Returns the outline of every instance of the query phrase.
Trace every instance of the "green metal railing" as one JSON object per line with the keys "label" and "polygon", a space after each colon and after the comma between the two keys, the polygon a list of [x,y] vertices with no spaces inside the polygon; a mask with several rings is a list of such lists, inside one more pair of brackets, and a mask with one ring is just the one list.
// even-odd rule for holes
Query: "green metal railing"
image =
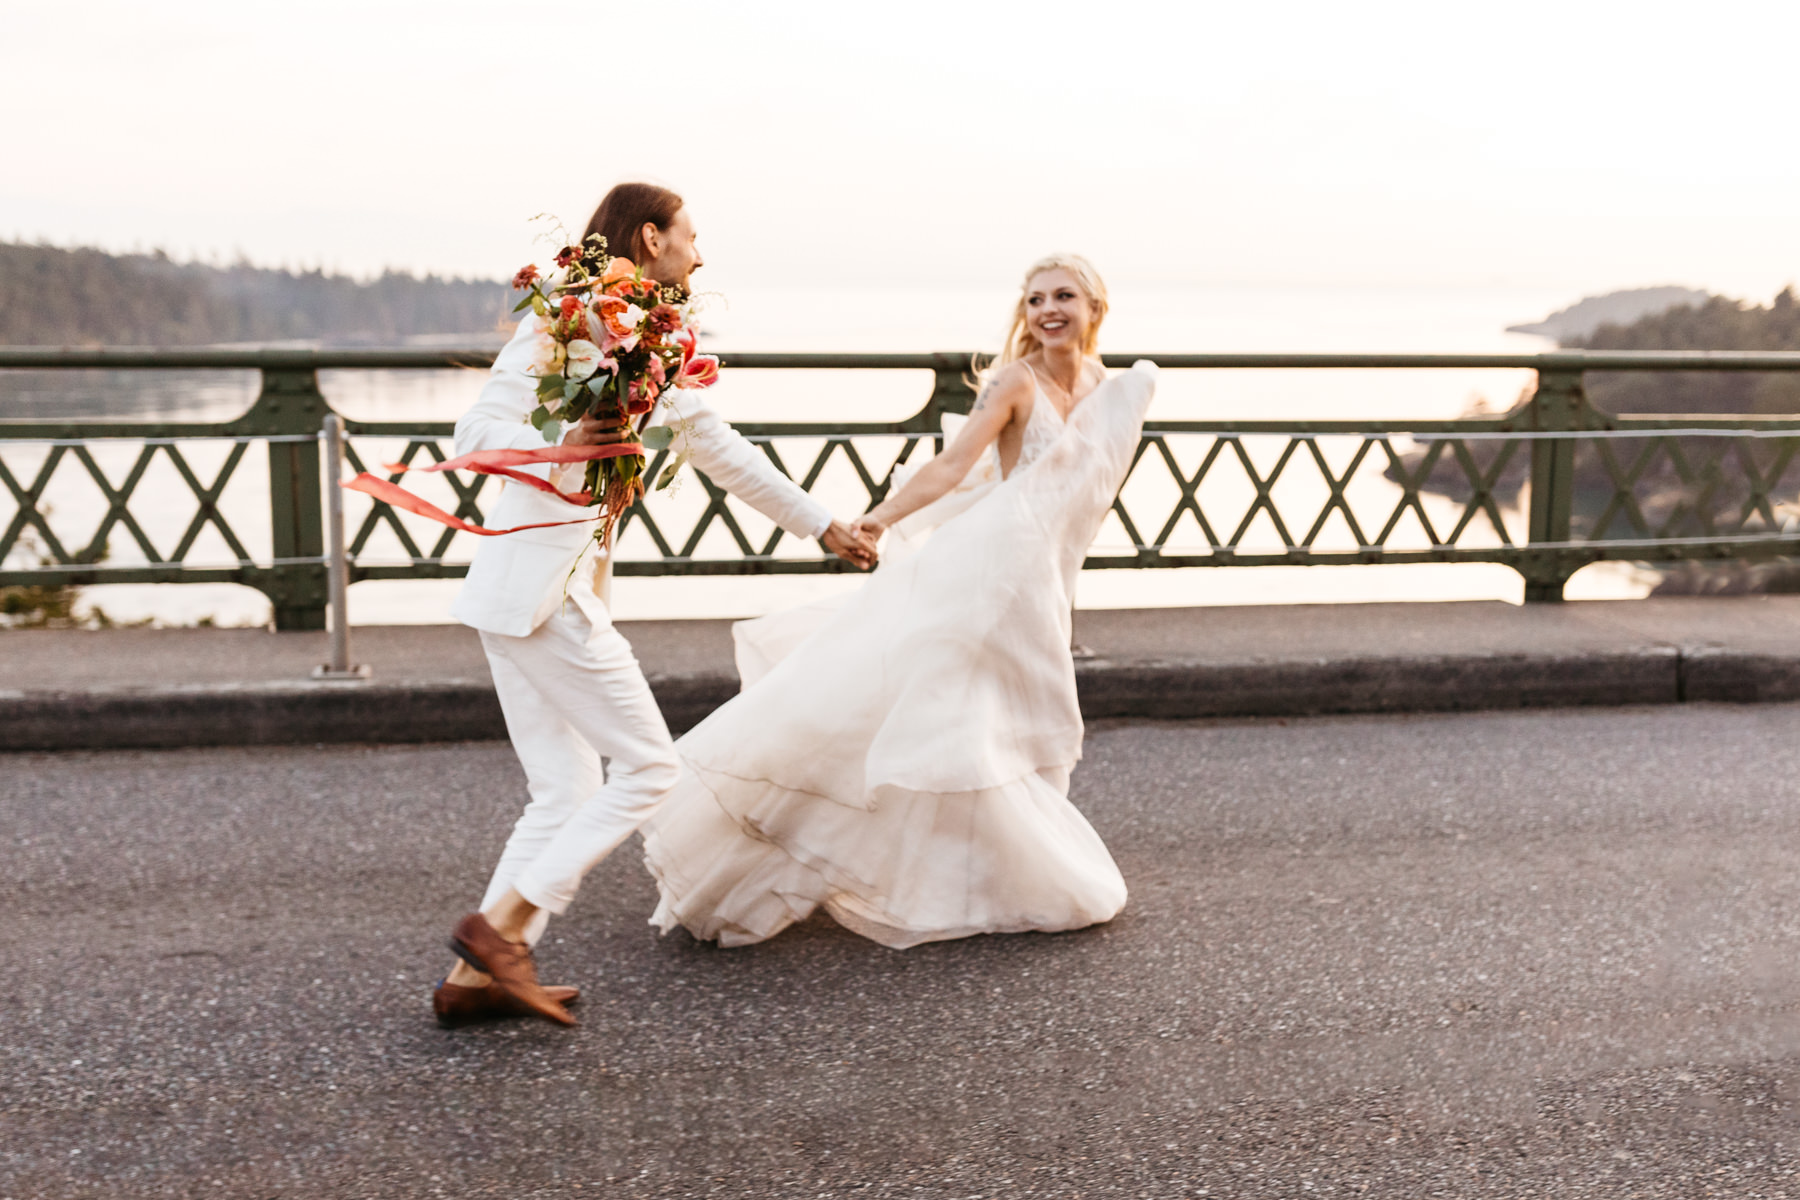
{"label": "green metal railing", "polygon": [[[1532,355],[1108,355],[1110,367],[1153,356],[1165,369],[1529,369],[1537,372],[1536,392],[1509,413],[1455,420],[1151,421],[1113,510],[1131,549],[1089,557],[1090,569],[1474,562],[1503,563],[1525,576],[1527,600],[1557,600],[1573,572],[1593,562],[1775,557],[1795,552],[1800,536],[1778,512],[1800,444],[1800,416],[1613,416],[1589,405],[1582,384],[1585,371],[1800,371],[1800,353],[1567,353]],[[0,572],[0,585],[231,582],[258,588],[272,600],[278,629],[323,628],[328,594],[319,430],[330,408],[318,385],[319,370],[486,367],[491,350],[281,350],[0,348],[0,369],[259,370],[262,386],[248,412],[226,422],[0,422]],[[940,445],[942,416],[969,410],[971,354],[779,354],[731,354],[730,369],[930,369],[936,383],[921,409],[903,421],[853,423],[737,423],[779,467],[810,490],[834,460],[847,462],[871,504],[886,495],[893,470],[928,440]],[[706,506],[685,530],[673,530],[654,504],[636,506],[620,529],[639,523],[656,554],[615,563],[623,575],[821,573],[846,569],[832,557],[777,554],[783,532],[752,540],[715,484],[701,476]],[[446,557],[456,534],[433,525],[429,540],[387,505],[374,503],[349,539],[350,580],[444,578],[463,575],[467,563]],[[173,467],[197,505],[185,531],[165,553],[145,531],[130,503],[159,454]],[[224,510],[222,494],[254,446],[267,455],[268,546],[253,554]],[[344,420],[350,468],[367,470],[355,438],[403,439],[401,462],[445,461],[452,424]],[[81,546],[59,539],[47,517],[46,496],[64,471],[79,471],[104,497],[106,511]],[[447,475],[459,517],[479,523],[487,477]],[[1237,472],[1245,504],[1226,518],[1202,491],[1226,472]],[[212,564],[188,562],[190,549],[210,525],[236,560]],[[139,447],[122,479],[107,475],[93,454],[105,442]],[[1305,473],[1322,500],[1285,513],[1275,490]],[[208,481],[181,451],[189,442],[231,447]],[[365,561],[370,538],[381,528],[396,535],[407,561]],[[1154,472],[1165,486],[1154,515],[1132,498],[1134,484]],[[804,471],[792,471],[780,446],[808,442],[822,445]],[[738,553],[703,557],[701,540],[717,522]],[[128,537],[144,561],[109,562],[112,539]],[[1523,539],[1508,528],[1508,489],[1521,497]],[[30,445],[43,451],[30,469],[13,469],[7,458]],[[1185,548],[1175,535],[1186,515],[1203,540]],[[870,443],[898,440],[893,458],[871,460]],[[1258,545],[1251,536],[1260,517],[1277,541]],[[17,562],[29,537],[43,561]],[[1251,447],[1281,447],[1259,467]],[[1334,516],[1350,540],[1326,536]],[[1362,486],[1373,475],[1392,485],[1372,492]],[[1445,498],[1451,503],[1450,529],[1440,528]],[[1415,545],[1399,536],[1410,517]]]}

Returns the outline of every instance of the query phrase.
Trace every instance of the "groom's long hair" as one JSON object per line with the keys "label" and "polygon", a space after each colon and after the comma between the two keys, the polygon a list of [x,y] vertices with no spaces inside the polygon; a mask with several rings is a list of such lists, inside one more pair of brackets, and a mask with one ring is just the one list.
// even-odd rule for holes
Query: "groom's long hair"
{"label": "groom's long hair", "polygon": [[666,230],[684,204],[682,197],[670,189],[646,182],[629,182],[616,185],[605,194],[594,212],[583,235],[583,240],[596,233],[606,238],[609,254],[627,258],[637,265],[642,266],[645,251],[642,240],[642,230],[646,223],[653,224],[660,230]]}
{"label": "groom's long hair", "polygon": [[1030,329],[1027,310],[1027,291],[1033,278],[1044,271],[1063,269],[1072,274],[1090,302],[1092,317],[1082,348],[1083,355],[1091,356],[1096,353],[1100,328],[1109,308],[1106,285],[1098,272],[1088,260],[1077,254],[1059,253],[1047,256],[1032,264],[1024,275],[1011,324],[999,355],[984,366],[976,362],[977,391],[986,384],[996,372],[1011,363],[1027,356],[1039,348],[1039,341]]}

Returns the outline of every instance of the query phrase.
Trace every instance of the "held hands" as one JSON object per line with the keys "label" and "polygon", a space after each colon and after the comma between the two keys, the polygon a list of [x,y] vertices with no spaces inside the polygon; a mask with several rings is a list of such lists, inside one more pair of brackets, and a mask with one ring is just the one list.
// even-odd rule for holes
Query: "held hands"
{"label": "held hands", "polygon": [[865,540],[872,546],[877,543],[889,526],[887,522],[882,520],[871,510],[851,522],[848,529],[851,536]]}
{"label": "held hands", "polygon": [[871,569],[878,561],[875,536],[858,533],[854,525],[846,525],[843,521],[834,519],[819,540],[825,549],[863,570]]}
{"label": "held hands", "polygon": [[[878,526],[874,532],[860,531],[835,518],[819,539],[825,549],[863,570],[870,570],[878,561],[876,542],[880,531]],[[565,445],[592,446],[616,444],[630,440],[633,434],[622,417],[614,415],[605,417],[585,416],[566,431],[562,440]],[[866,524],[867,517],[859,519],[859,524]]]}

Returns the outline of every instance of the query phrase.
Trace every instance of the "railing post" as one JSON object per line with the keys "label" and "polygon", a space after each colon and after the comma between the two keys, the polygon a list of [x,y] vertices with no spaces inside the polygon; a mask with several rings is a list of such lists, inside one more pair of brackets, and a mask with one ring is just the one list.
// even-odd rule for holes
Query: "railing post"
{"label": "railing post", "polygon": [[939,430],[942,415],[946,413],[969,414],[977,397],[968,381],[974,369],[974,355],[939,352],[934,354],[934,388],[926,406],[932,417],[932,430]]}
{"label": "railing post", "polygon": [[352,666],[350,662],[347,596],[349,568],[344,527],[342,478],[343,462],[343,423],[336,413],[328,413],[322,422],[325,458],[325,493],[327,516],[330,625],[330,662],[313,670],[313,678],[327,680],[356,680],[369,678],[372,670],[366,665]]}
{"label": "railing post", "polygon": [[[1573,438],[1535,439],[1531,444],[1531,486],[1527,541],[1532,545],[1567,542],[1571,539],[1575,443]],[[1581,371],[1540,370],[1537,390],[1529,403],[1531,429],[1544,432],[1574,431],[1589,425]],[[1578,566],[1565,551],[1527,550],[1519,567],[1526,578],[1525,597],[1526,602],[1561,602],[1565,585]]]}
{"label": "railing post", "polygon": [[[270,442],[269,457],[272,551],[275,559],[321,559],[324,554],[324,522],[321,507],[320,453],[317,441]],[[315,369],[264,367],[262,371],[262,390],[245,423],[255,423],[258,433],[317,433],[329,408],[319,390]],[[321,630],[326,628],[327,572],[323,562],[275,565],[264,589],[272,597],[276,630]]]}

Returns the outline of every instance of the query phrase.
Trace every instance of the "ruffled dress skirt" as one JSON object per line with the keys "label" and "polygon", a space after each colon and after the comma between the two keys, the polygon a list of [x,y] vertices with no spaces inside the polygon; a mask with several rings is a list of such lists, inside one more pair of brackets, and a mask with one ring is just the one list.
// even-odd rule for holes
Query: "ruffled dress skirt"
{"label": "ruffled dress skirt", "polygon": [[1028,467],[955,500],[957,509],[915,553],[890,559],[846,600],[736,625],[742,692],[676,742],[685,767],[682,782],[644,829],[646,862],[661,891],[652,924],[732,946],[757,943],[821,909],[848,928],[895,949],[985,932],[1064,931],[1110,920],[1126,902],[1126,883],[1100,837],[1067,797],[1069,773],[1081,754],[1082,728],[1069,645],[1070,595],[1076,572],[1130,463],[1154,376],[1141,368],[1113,377],[1082,402],[1057,441]]}

